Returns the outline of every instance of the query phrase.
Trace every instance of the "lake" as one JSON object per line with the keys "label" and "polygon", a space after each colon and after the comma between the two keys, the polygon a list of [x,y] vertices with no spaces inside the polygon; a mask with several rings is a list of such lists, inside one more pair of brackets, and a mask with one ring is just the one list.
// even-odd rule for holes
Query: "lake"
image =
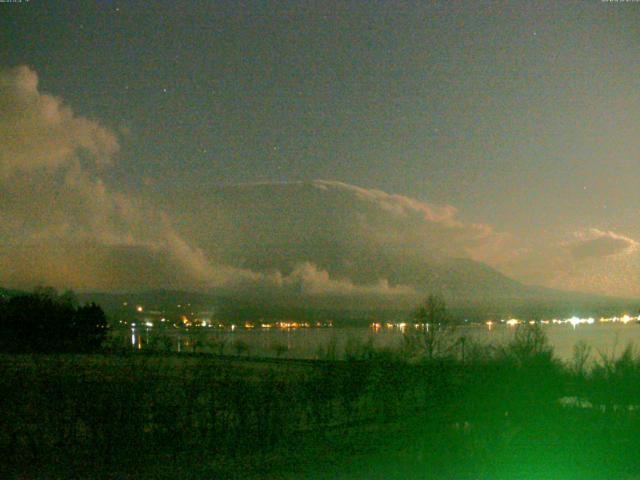
{"label": "lake", "polygon": [[[221,352],[228,354],[244,354],[259,356],[311,359],[322,357],[322,352],[333,348],[338,359],[344,355],[345,349],[371,340],[376,347],[400,347],[403,337],[402,329],[397,327],[389,328],[382,326],[375,329],[371,326],[355,327],[285,328],[236,328],[232,331],[228,329],[201,328],[165,330],[159,335],[157,328],[139,327],[124,331],[116,337],[130,348],[139,349],[159,348],[168,350],[191,352],[196,344],[196,351]],[[597,358],[601,355],[619,355],[628,344],[640,345],[640,324],[634,321],[627,323],[601,323],[573,325],[568,323],[543,325],[542,329],[547,335],[557,357],[563,360],[571,360],[575,344],[582,341],[591,347],[592,358]],[[454,335],[465,336],[485,344],[504,344],[514,336],[515,327],[499,323],[490,327],[483,325],[467,325],[458,327]]]}

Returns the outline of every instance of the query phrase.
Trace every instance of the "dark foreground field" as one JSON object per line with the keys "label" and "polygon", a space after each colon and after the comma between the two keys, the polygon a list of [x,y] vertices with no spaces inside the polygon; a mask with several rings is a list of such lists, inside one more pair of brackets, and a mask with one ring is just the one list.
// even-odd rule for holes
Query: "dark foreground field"
{"label": "dark foreground field", "polygon": [[585,369],[580,354],[573,365],[562,365],[553,358],[548,349],[514,344],[503,348],[476,350],[464,360],[444,357],[410,363],[391,352],[364,350],[348,361],[318,362],[272,361],[193,355],[0,355],[0,478],[154,478],[469,479],[640,479],[640,361],[629,351],[616,360],[602,359],[590,370]]}

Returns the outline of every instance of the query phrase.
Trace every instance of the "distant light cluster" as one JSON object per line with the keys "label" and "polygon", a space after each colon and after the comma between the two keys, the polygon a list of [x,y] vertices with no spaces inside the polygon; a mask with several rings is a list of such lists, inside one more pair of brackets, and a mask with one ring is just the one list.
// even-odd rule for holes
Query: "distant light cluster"
{"label": "distant light cluster", "polygon": [[498,322],[489,320],[484,323],[487,327],[491,328],[497,323],[506,324],[507,326],[514,327],[519,325],[528,324],[532,325],[537,324],[545,325],[552,324],[569,324],[575,327],[579,325],[592,325],[596,323],[621,323],[626,324],[632,322],[636,322],[640,321],[640,316],[631,316],[627,314],[622,316],[602,317],[597,320],[592,317],[582,318],[575,316],[564,319],[543,319],[538,321],[534,320],[523,320],[514,318],[506,319],[502,319]]}
{"label": "distant light cluster", "polygon": [[[627,324],[631,322],[640,322],[640,315],[636,316],[631,316],[627,314],[621,316],[607,317],[603,317],[596,319],[592,317],[584,318],[573,316],[569,318],[561,319],[524,320],[516,318],[512,318],[496,320],[488,320],[482,323],[465,321],[464,325],[484,325],[490,330],[499,325],[505,325],[509,327],[516,327],[522,325],[570,325],[575,328],[579,325],[592,325],[598,323],[618,323]],[[377,332],[385,329],[390,330],[397,329],[403,332],[409,327],[413,326],[416,329],[428,329],[429,325],[424,323],[386,322],[374,322],[369,324],[369,328]]]}
{"label": "distant light cluster", "polygon": [[[209,317],[192,317],[185,315],[181,315],[177,321],[171,322],[165,317],[160,318],[159,321],[162,325],[166,323],[171,327],[188,329],[193,328],[208,328],[222,330],[228,330],[232,332],[238,329],[251,330],[258,328],[267,330],[271,329],[290,330],[312,328],[333,328],[333,320],[327,320],[312,322],[301,322],[292,320],[271,322],[261,321],[258,322],[248,321],[238,324],[222,323],[218,321],[214,321]],[[145,327],[149,329],[156,327],[165,327],[154,322],[152,317],[145,316],[140,322],[130,322],[126,320],[118,320],[121,325],[130,327],[132,331],[140,327]],[[142,313],[142,307],[137,307],[136,312]],[[160,312],[154,312],[153,313],[160,314]]]}

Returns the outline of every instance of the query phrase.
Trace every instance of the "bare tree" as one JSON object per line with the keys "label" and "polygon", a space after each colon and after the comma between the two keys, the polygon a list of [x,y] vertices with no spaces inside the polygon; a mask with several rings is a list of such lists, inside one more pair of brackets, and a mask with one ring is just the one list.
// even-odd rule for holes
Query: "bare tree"
{"label": "bare tree", "polygon": [[430,294],[424,302],[418,306],[414,313],[413,318],[417,324],[417,328],[408,328],[405,335],[405,343],[408,349],[414,353],[418,352],[424,355],[429,360],[441,356],[447,355],[451,353],[454,346],[454,330],[452,321],[446,306],[446,302],[442,296],[437,294]]}

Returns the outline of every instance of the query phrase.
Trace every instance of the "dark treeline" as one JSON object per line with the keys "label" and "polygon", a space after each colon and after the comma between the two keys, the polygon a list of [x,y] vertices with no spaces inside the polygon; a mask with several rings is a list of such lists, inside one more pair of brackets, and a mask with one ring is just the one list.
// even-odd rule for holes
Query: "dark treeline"
{"label": "dark treeline", "polygon": [[107,336],[107,320],[102,308],[93,303],[80,306],[72,292],[68,292],[58,295],[53,289],[41,288],[30,294],[19,294],[9,297],[0,297],[0,351],[9,352],[90,352],[98,350]]}

